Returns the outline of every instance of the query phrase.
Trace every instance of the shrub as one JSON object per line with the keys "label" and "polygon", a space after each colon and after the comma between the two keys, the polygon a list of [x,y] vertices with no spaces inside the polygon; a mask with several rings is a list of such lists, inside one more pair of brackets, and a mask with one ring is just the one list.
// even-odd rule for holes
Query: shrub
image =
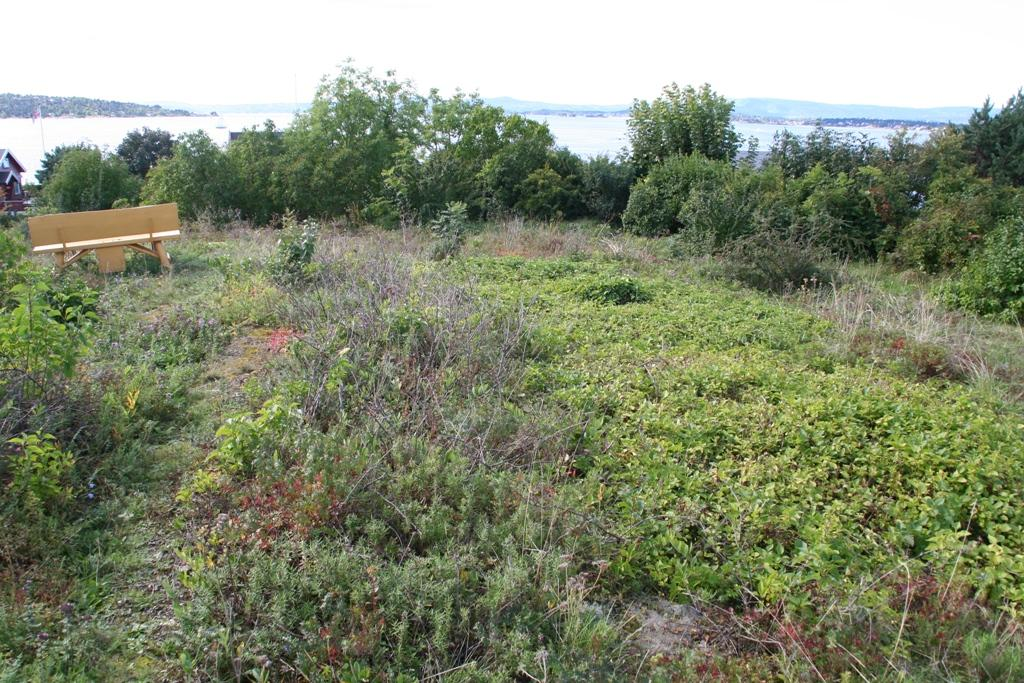
{"label": "shrub", "polygon": [[138,198],[140,186],[139,180],[131,173],[124,161],[115,156],[105,156],[97,149],[88,149],[72,149],[65,153],[44,188],[43,197],[47,204],[62,212],[70,212],[109,209],[120,198],[134,204]]}
{"label": "shrub", "polygon": [[522,198],[517,207],[528,215],[536,218],[549,219],[571,217],[575,214],[579,198],[571,180],[565,178],[547,164],[546,165],[531,172],[522,182]]}
{"label": "shrub", "polygon": [[763,232],[735,241],[722,252],[723,271],[726,276],[752,288],[778,293],[785,293],[797,289],[807,288],[812,289],[831,282],[835,279],[835,272],[825,265],[828,257],[821,249],[813,246],[806,240],[793,237],[785,237],[771,232]]}
{"label": "shrub", "polygon": [[585,300],[616,305],[622,305],[632,303],[640,303],[650,301],[652,297],[650,291],[634,278],[627,276],[618,276],[584,283],[578,289],[579,295]]}
{"label": "shrub", "polygon": [[[37,280],[19,284],[11,289],[16,306],[8,312],[0,313],[0,368],[9,371],[16,371],[48,381],[60,376],[70,376],[87,339],[89,315],[82,307],[55,292],[46,281]],[[51,297],[64,304],[65,309],[54,308],[50,302]]]}
{"label": "shrub", "polygon": [[457,256],[463,245],[469,224],[468,217],[468,206],[463,202],[449,202],[446,207],[431,224],[431,230],[437,240],[432,248],[432,257],[436,260],[443,260]]}
{"label": "shrub", "polygon": [[1024,210],[1024,196],[1009,188],[994,186],[990,180],[978,178],[971,168],[959,168],[937,176],[929,186],[927,203],[919,216],[900,232],[896,242],[895,257],[901,264],[932,273],[958,269],[968,261],[973,251],[980,245],[985,234],[1002,219]]}
{"label": "shrub", "polygon": [[865,134],[841,133],[824,127],[819,124],[813,131],[802,137],[785,130],[776,133],[766,163],[779,167],[789,178],[798,178],[808,173],[817,165],[821,165],[832,175],[843,173],[853,175],[861,167],[872,164],[883,155],[883,150]]}
{"label": "shrub", "polygon": [[175,146],[173,156],[160,159],[147,176],[141,192],[142,199],[148,203],[176,202],[183,218],[193,220],[205,213],[216,222],[223,222],[235,215],[239,205],[238,196],[239,181],[236,171],[225,152],[211,140],[205,132],[199,131],[182,135]]}
{"label": "shrub", "polygon": [[27,252],[27,246],[23,238],[13,230],[0,230],[0,312],[13,300],[11,296],[14,285],[21,280],[22,274],[16,268]]}
{"label": "shrub", "polygon": [[782,175],[774,170],[755,172],[748,169],[738,169],[720,176],[709,178],[696,183],[690,190],[677,218],[681,227],[675,241],[677,250],[685,244],[689,253],[706,254],[716,251],[726,244],[750,233],[766,222],[770,223],[777,196],[782,194]]}
{"label": "shrub", "polygon": [[281,236],[278,240],[276,248],[268,263],[268,270],[275,282],[283,285],[294,284],[310,275],[312,260],[315,252],[319,229],[319,224],[311,220],[298,221],[292,213],[285,217]]}
{"label": "shrub", "polygon": [[335,78],[323,78],[308,111],[299,114],[283,135],[284,161],[280,170],[284,176],[288,206],[303,216],[340,216],[359,211],[370,202],[384,194],[385,172],[398,162],[407,160],[411,150],[404,142],[421,140],[426,100],[414,90],[410,82],[397,79],[392,71],[379,78],[371,72],[344,63]]}
{"label": "shrub", "polygon": [[9,488],[27,511],[34,513],[53,511],[68,500],[73,492],[69,482],[75,461],[72,454],[60,449],[52,435],[33,433],[10,439],[7,442],[15,447],[15,452],[8,457],[8,467],[11,477]]}
{"label": "shrub", "polygon": [[646,101],[635,101],[630,111],[628,126],[633,159],[643,174],[675,155],[701,154],[709,158],[730,161],[735,157],[740,139],[732,126],[731,119],[734,103],[715,93],[707,83],[696,89],[691,86],[681,89],[676,83],[664,87],[661,96],[650,103]]}
{"label": "shrub", "polygon": [[243,131],[240,137],[229,144],[226,153],[232,169],[236,173],[240,191],[237,197],[238,207],[242,217],[258,225],[263,225],[286,213],[286,191],[284,167],[285,148],[282,132],[276,129],[272,121],[266,121],[262,128],[254,127]]}
{"label": "shrub", "polygon": [[145,127],[141,130],[134,130],[128,133],[119,145],[116,151],[117,155],[126,163],[130,171],[138,177],[143,178],[159,159],[169,157],[173,152],[173,138],[170,132],[163,130]]}
{"label": "shrub", "polygon": [[1019,217],[1002,222],[999,227],[985,238],[983,249],[966,266],[956,280],[945,287],[943,294],[945,301],[952,306],[1009,321],[1024,321],[1024,218]]}
{"label": "shrub", "polygon": [[709,187],[722,184],[732,172],[731,166],[726,162],[713,161],[699,155],[673,157],[653,167],[648,176],[633,186],[626,209],[622,216],[623,227],[637,234],[648,236],[668,235],[679,231],[682,226],[679,218],[692,188],[698,186]]}
{"label": "shrub", "polygon": [[[523,203],[528,197],[530,189],[527,178],[538,169],[542,169],[549,160],[554,141],[552,134],[546,125],[519,115],[514,114],[505,118],[497,129],[500,133],[500,145],[481,167],[478,177],[489,203],[488,209],[502,211],[523,210]],[[536,178],[529,184],[536,185]]]}
{"label": "shrub", "polygon": [[802,221],[816,226],[818,244],[828,248],[832,253],[845,257],[857,257],[874,256],[877,250],[877,241],[882,234],[884,225],[875,212],[867,187],[871,176],[858,173],[848,174],[844,172],[832,173],[823,164],[818,164],[805,175],[786,186],[792,202],[799,205],[799,211]]}
{"label": "shrub", "polygon": [[635,168],[630,162],[610,159],[606,156],[600,155],[590,159],[583,164],[580,170],[581,193],[586,212],[599,220],[611,223],[619,222],[629,200],[630,190],[636,176]]}

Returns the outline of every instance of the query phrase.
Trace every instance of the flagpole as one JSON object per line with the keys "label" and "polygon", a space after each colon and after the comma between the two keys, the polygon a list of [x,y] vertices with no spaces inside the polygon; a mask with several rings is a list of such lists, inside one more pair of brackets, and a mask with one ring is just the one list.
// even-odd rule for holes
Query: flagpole
{"label": "flagpole", "polygon": [[40,110],[40,129],[41,141],[44,155],[48,152],[45,144],[45,140],[43,120],[43,116]]}
{"label": "flagpole", "polygon": [[44,128],[43,123],[43,115],[40,107],[37,107],[36,111],[40,126],[40,132],[43,155],[47,153],[45,142]]}

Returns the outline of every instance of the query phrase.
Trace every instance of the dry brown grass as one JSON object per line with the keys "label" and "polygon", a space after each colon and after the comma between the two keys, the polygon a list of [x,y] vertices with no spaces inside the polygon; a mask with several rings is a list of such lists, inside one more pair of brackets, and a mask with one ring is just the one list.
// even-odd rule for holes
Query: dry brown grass
{"label": "dry brown grass", "polygon": [[886,352],[899,352],[909,348],[943,350],[949,375],[960,378],[987,390],[994,390],[1013,402],[1024,402],[1024,327],[989,322],[972,315],[946,309],[928,291],[927,283],[907,282],[907,275],[893,276],[879,266],[853,271],[848,269],[842,278],[844,286],[830,285],[811,290],[804,289],[793,293],[792,298],[819,315],[833,322],[837,327],[840,352],[863,352],[865,339],[869,338],[882,342],[874,345]]}

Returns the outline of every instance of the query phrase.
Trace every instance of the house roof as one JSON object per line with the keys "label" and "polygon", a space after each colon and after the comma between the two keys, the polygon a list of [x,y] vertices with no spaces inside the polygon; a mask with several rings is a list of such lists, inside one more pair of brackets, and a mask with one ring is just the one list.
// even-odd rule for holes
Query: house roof
{"label": "house roof", "polygon": [[0,148],[0,162],[6,157],[9,158],[13,167],[17,169],[18,173],[25,173],[25,168],[10,151],[8,148]]}

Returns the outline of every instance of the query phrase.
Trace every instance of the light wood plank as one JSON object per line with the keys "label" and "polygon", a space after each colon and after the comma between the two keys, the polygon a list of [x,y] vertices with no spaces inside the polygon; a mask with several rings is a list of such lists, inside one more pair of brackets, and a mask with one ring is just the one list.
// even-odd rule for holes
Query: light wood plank
{"label": "light wood plank", "polygon": [[39,254],[86,248],[92,248],[106,246],[125,245],[156,240],[164,241],[180,239],[181,235],[179,230],[134,234],[118,238],[86,240],[64,243],[47,244],[33,247],[33,253]]}
{"label": "light wood plank", "polygon": [[107,274],[125,271],[126,263],[124,247],[114,247],[100,248],[95,250],[100,273]]}
{"label": "light wood plank", "polygon": [[153,206],[47,215],[29,218],[30,239],[34,245],[48,245],[125,237],[131,235],[177,230],[180,226],[176,204],[172,203]]}

